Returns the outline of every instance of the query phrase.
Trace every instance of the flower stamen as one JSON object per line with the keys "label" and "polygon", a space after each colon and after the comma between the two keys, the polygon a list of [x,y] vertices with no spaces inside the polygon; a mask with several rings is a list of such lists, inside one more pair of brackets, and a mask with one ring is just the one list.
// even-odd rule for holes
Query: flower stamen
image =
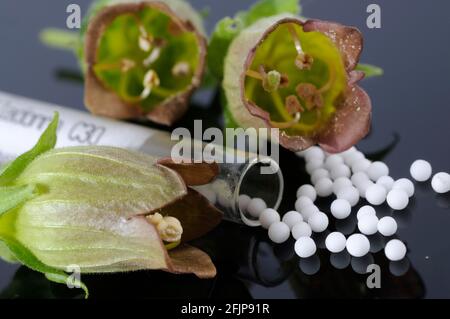
{"label": "flower stamen", "polygon": [[302,113],[298,112],[294,114],[294,118],[291,120],[286,122],[282,122],[270,121],[271,126],[275,128],[283,129],[287,129],[293,126],[299,122],[301,118],[301,114]]}
{"label": "flower stamen", "polygon": [[173,76],[178,77],[184,77],[189,75],[191,71],[190,65],[186,62],[184,61],[180,61],[173,66],[172,71],[171,71]]}
{"label": "flower stamen", "polygon": [[295,59],[295,65],[301,70],[310,70],[314,61],[313,57],[310,55],[304,52],[301,43],[300,39],[294,27],[290,24],[288,24],[288,28],[290,33],[291,34],[294,41],[295,47],[298,55]]}
{"label": "flower stamen", "polygon": [[110,63],[96,64],[95,67],[96,71],[106,71],[111,70],[120,69],[122,73],[125,73],[136,67],[136,63],[132,60],[127,58],[123,58],[120,62],[114,63]]}
{"label": "flower stamen", "polygon": [[155,70],[150,70],[145,74],[143,82],[144,89],[141,94],[140,98],[143,100],[149,97],[152,92],[152,90],[160,85],[160,80],[158,75]]}
{"label": "flower stamen", "polygon": [[178,219],[174,217],[168,216],[163,216],[158,213],[152,214],[154,215],[147,216],[147,220],[154,225],[163,241],[171,243],[180,242],[183,231],[182,225]]}

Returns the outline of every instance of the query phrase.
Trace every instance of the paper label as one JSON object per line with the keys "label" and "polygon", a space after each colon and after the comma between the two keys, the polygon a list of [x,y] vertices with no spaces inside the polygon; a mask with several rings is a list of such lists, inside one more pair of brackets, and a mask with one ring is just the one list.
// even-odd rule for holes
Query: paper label
{"label": "paper label", "polygon": [[5,163],[32,148],[35,144],[43,131],[51,121],[55,111],[59,112],[60,118],[57,147],[76,146],[105,145],[137,150],[143,146],[147,140],[169,135],[168,133],[99,117],[82,112],[5,93],[0,91],[0,163]]}

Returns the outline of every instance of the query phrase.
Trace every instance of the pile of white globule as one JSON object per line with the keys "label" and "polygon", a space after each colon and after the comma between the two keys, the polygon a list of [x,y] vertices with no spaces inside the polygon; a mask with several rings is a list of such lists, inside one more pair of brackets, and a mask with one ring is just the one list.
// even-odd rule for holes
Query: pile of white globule
{"label": "pile of white globule", "polygon": [[[259,198],[251,198],[246,195],[240,195],[239,204],[241,210],[258,219],[263,227],[267,229],[269,238],[275,243],[279,244],[288,240],[291,235],[296,240],[294,249],[297,255],[302,258],[308,258],[315,254],[317,249],[316,243],[311,237],[313,233],[321,233],[327,230],[329,225],[329,217],[315,205],[317,197],[336,196],[330,207],[330,212],[333,217],[340,220],[345,219],[351,215],[354,206],[363,198],[370,204],[360,207],[356,214],[359,233],[355,233],[346,238],[342,232],[332,232],[326,236],[325,246],[331,253],[339,253],[346,249],[352,257],[362,257],[370,252],[370,242],[367,236],[379,233],[383,236],[392,237],[397,231],[397,222],[393,217],[389,216],[378,218],[375,207],[386,203],[394,211],[404,210],[408,205],[410,198],[414,195],[415,189],[414,183],[409,178],[402,178],[395,180],[389,175],[389,167],[381,161],[372,162],[354,147],[344,152],[337,154],[328,154],[319,147],[315,146],[296,154],[305,159],[306,164],[306,171],[310,175],[311,183],[299,187],[295,204],[295,209],[284,214],[282,218],[276,210],[267,207],[265,202]],[[417,160],[410,166],[410,173],[413,179],[419,182],[428,181],[432,175],[432,167],[427,161]],[[397,239],[390,239],[384,249],[385,256],[392,261],[400,261],[405,257],[407,249],[404,243]],[[450,174],[443,172],[439,172],[432,177],[431,185],[435,192],[440,193],[450,192]]]}

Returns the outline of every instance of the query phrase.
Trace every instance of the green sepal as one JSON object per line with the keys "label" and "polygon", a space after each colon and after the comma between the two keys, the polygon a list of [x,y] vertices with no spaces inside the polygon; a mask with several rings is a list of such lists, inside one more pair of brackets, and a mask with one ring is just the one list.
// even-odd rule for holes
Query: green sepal
{"label": "green sepal", "polygon": [[3,171],[0,176],[0,186],[6,186],[14,181],[35,158],[44,153],[54,148],[56,144],[57,136],[57,130],[59,118],[59,114],[55,112],[53,119],[49,125],[43,133],[40,138],[36,145],[29,151],[25,153],[18,157],[6,167]]}
{"label": "green sepal", "polygon": [[[7,235],[0,235],[0,239],[9,249],[11,253],[15,258],[18,261],[27,267],[35,271],[45,274],[46,278],[53,282],[65,284],[67,279],[69,275],[62,271],[48,266],[43,263],[33,255],[33,253],[19,242],[11,237]],[[80,282],[80,288],[84,290],[86,299],[89,295],[88,289],[86,285]]]}
{"label": "green sepal", "polygon": [[[45,273],[45,277],[50,281],[61,284],[67,284],[68,280],[69,280],[70,274],[64,273]],[[88,288],[82,281],[77,279],[76,281],[76,285],[80,287],[79,288],[83,290],[85,294],[85,299],[89,299],[89,292]]]}
{"label": "green sepal", "polygon": [[23,186],[0,187],[0,216],[5,213],[12,209],[13,209],[34,196],[35,186],[33,185],[21,185]]}
{"label": "green sepal", "polygon": [[384,70],[381,68],[377,66],[368,64],[363,64],[361,63],[357,65],[356,70],[361,71],[365,73],[365,78],[368,78],[381,76],[384,74]]}
{"label": "green sepal", "polygon": [[66,50],[75,52],[79,49],[80,45],[80,37],[79,32],[69,31],[63,29],[51,28],[45,28],[40,32],[39,37],[40,41],[47,46],[58,49]]}
{"label": "green sepal", "polygon": [[231,42],[238,36],[243,29],[263,18],[285,13],[290,13],[298,16],[301,12],[301,8],[298,0],[261,0],[246,11],[241,11],[236,14],[234,18],[226,17],[218,22],[211,36],[208,51],[208,66],[211,72],[216,78],[221,79],[223,78],[224,60]]}

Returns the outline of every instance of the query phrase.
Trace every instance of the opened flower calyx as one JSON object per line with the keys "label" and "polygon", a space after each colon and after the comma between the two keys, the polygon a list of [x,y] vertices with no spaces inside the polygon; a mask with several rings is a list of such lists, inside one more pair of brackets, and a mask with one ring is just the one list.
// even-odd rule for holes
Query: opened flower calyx
{"label": "opened flower calyx", "polygon": [[328,152],[339,152],[347,149],[356,143],[368,133],[371,119],[371,103],[367,93],[356,84],[365,74],[356,70],[363,44],[362,35],[357,29],[335,23],[316,20],[304,20],[288,13],[261,19],[242,31],[232,42],[225,60],[223,84],[229,113],[236,126],[262,128],[280,128],[279,143],[292,151],[300,151],[318,143]]}

